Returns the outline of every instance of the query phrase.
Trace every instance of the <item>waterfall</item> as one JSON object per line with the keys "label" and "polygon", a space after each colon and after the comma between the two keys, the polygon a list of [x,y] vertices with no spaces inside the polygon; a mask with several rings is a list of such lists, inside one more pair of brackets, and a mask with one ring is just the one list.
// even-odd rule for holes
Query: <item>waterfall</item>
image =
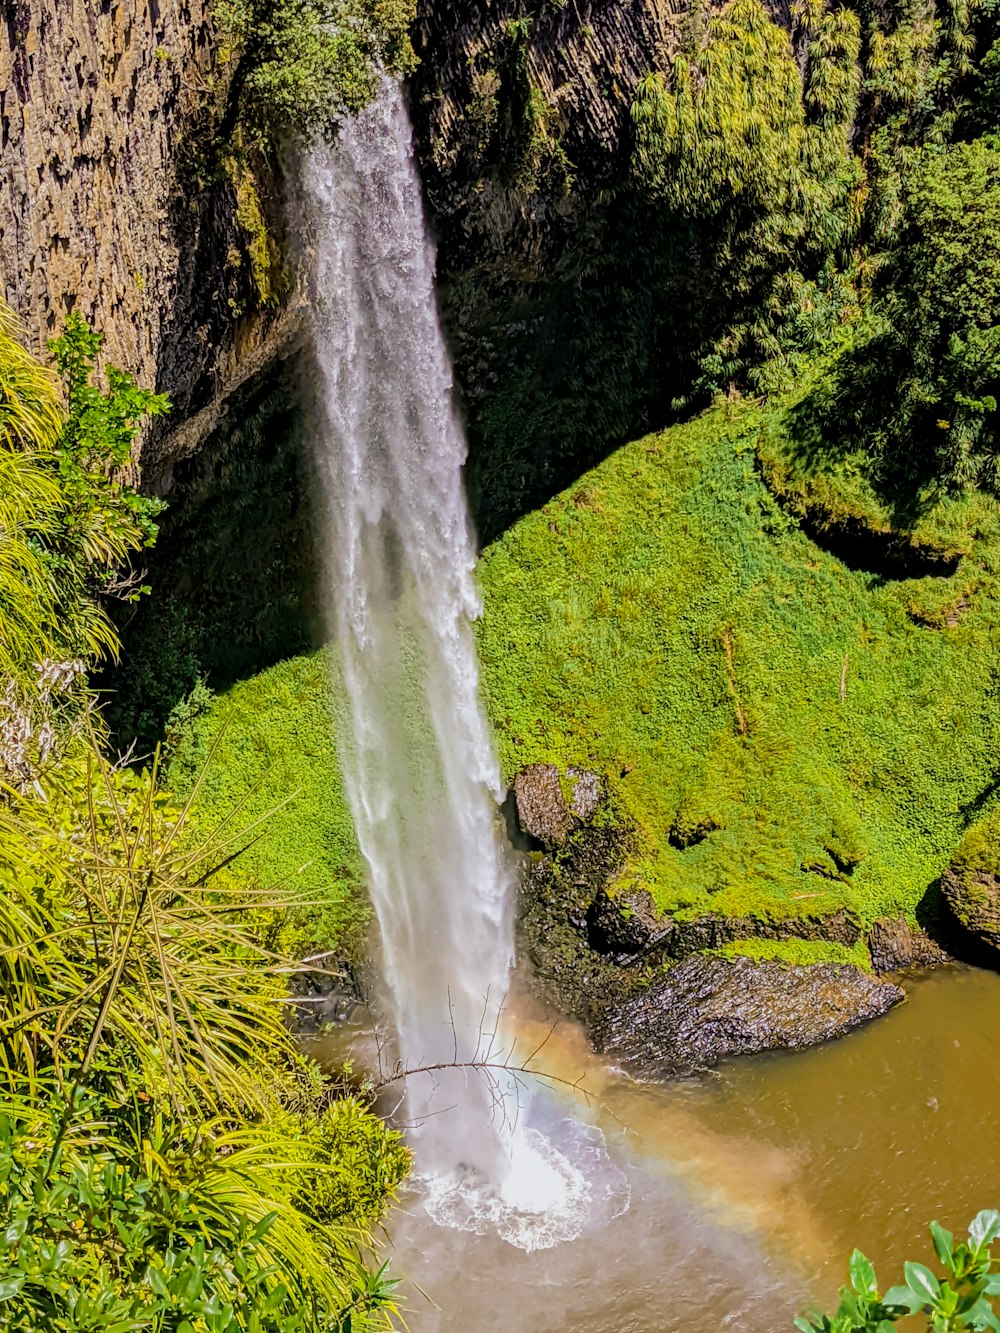
{"label": "waterfall", "polygon": [[[467,1062],[502,1050],[503,1004],[513,957],[512,881],[497,813],[502,786],[482,706],[471,621],[480,609],[473,579],[475,548],[461,476],[467,445],[452,403],[452,374],[434,302],[434,250],[427,237],[406,107],[400,90],[387,86],[377,103],[346,125],[336,147],[314,147],[303,164],[303,213],[313,264],[313,324],[319,422],[317,454],[326,499],[331,620],[350,708],[350,733],[339,738],[349,797],[379,923],[389,1012],[405,1067]],[[415,1126],[416,1167],[428,1184],[426,1201],[441,1221],[474,1229],[488,1226],[529,1247],[569,1234],[551,1219],[578,1214],[589,1188],[578,1171],[534,1130],[514,1130],[514,1091],[474,1071],[459,1069],[407,1080],[407,1117]]]}

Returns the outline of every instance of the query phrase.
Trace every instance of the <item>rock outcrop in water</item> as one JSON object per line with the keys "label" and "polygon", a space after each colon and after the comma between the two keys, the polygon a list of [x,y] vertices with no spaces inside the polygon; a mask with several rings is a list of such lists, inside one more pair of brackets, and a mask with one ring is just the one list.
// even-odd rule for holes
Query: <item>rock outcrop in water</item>
{"label": "rock outcrop in water", "polygon": [[[521,891],[519,949],[530,968],[529,984],[544,1002],[583,1021],[598,1048],[648,1076],[669,1076],[712,1065],[726,1056],[779,1048],[798,1049],[836,1037],[884,1013],[903,998],[902,990],[876,974],[947,961],[947,954],[926,935],[901,919],[880,919],[866,936],[859,923],[843,910],[825,916],[735,917],[709,913],[686,921],[659,914],[648,891],[632,889],[619,893],[612,888],[631,848],[628,830],[571,817],[571,805],[560,801],[565,779],[553,765],[532,765],[514,781],[521,825],[549,851],[536,854]],[[749,956],[721,956],[721,952],[742,943],[751,955],[762,941],[855,948],[865,936],[876,976],[851,963],[835,962],[800,963]]]}
{"label": "rock outcrop in water", "polygon": [[880,1016],[905,997],[899,986],[868,976],[857,968],[835,964],[787,966],[774,962],[694,956],[670,969],[662,979],[604,1013],[595,1033],[598,1047],[646,1077],[668,1077],[710,1067],[725,1057],[778,1049],[801,1049],[839,1036],[862,1023]]}

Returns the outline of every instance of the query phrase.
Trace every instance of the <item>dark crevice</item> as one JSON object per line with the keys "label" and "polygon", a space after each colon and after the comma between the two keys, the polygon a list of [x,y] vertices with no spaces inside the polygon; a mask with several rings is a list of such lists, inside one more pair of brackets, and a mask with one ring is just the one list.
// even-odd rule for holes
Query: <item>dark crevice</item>
{"label": "dark crevice", "polygon": [[946,578],[955,574],[961,559],[960,555],[914,541],[904,533],[872,528],[859,519],[849,518],[833,521],[808,512],[800,518],[801,528],[816,544],[854,571],[868,573],[887,581],[896,581],[928,577]]}

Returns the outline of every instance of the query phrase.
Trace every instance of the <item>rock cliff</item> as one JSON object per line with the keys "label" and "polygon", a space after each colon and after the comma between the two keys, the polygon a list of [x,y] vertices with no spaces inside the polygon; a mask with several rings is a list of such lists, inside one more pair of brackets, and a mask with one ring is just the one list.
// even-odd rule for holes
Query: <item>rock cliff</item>
{"label": "rock cliff", "polygon": [[664,63],[676,47],[689,5],[682,0],[468,0],[456,6],[420,0],[414,41],[421,62],[410,84],[416,140],[439,252],[439,287],[443,314],[469,416],[471,492],[481,535],[488,542],[521,513],[541,502],[620,440],[640,432],[648,420],[649,293],[640,281],[633,230],[645,224],[627,204],[629,111],[641,78]]}
{"label": "rock cliff", "polygon": [[0,30],[0,291],[22,318],[35,350],[41,351],[70,310],[78,310],[106,336],[105,357],[171,397],[175,408],[158,433],[144,441],[144,472],[153,484],[177,456],[190,450],[214,423],[228,394],[269,358],[289,323],[262,304],[248,254],[252,214],[261,215],[251,176],[204,169],[201,117],[219,72],[213,69],[213,38],[206,0],[10,0]]}
{"label": "rock cliff", "polygon": [[497,242],[521,229],[526,243],[547,217],[534,215],[544,193],[539,184],[509,171],[498,181],[495,170],[517,156],[518,114],[533,111],[520,104],[524,84],[535,92],[535,114],[546,123],[541,130],[565,152],[578,193],[590,194],[621,172],[618,151],[637,84],[677,43],[684,0],[549,0],[526,6],[523,0],[468,0],[448,7],[435,0],[421,0],[414,40],[421,63],[412,82],[414,112],[429,200],[442,236],[444,265],[451,269],[464,259],[483,259],[473,241],[481,226],[490,227]]}

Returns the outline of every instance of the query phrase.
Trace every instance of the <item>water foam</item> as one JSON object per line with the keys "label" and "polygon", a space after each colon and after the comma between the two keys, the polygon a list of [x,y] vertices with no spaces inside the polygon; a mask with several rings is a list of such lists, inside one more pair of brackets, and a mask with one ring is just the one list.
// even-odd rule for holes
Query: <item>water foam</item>
{"label": "water foam", "polygon": [[626,1177],[610,1160],[601,1131],[568,1117],[554,1130],[544,1133],[534,1128],[519,1129],[513,1137],[508,1172],[502,1180],[484,1179],[478,1172],[461,1166],[420,1179],[424,1209],[436,1223],[480,1235],[495,1234],[511,1245],[528,1252],[551,1248],[604,1225],[629,1207],[630,1191]]}

